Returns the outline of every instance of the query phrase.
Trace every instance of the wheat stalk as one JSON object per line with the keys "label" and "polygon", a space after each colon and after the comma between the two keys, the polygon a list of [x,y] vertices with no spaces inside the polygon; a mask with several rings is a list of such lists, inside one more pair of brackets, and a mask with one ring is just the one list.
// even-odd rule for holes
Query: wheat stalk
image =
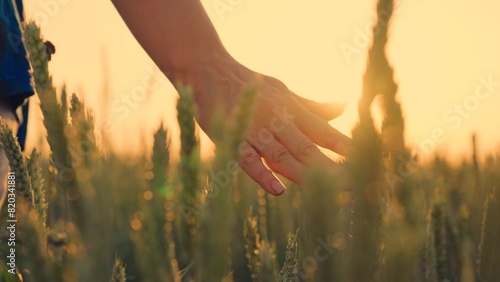
{"label": "wheat stalk", "polygon": [[[253,107],[255,91],[246,91],[243,98],[240,100],[234,116],[228,121],[228,117],[223,115],[221,111],[215,112],[211,126],[212,132],[220,133],[219,138],[215,138],[216,148],[215,158],[210,181],[211,185],[207,190],[207,194],[201,219],[199,240],[198,247],[200,252],[197,261],[203,263],[200,277],[209,281],[220,281],[230,272],[227,264],[229,257],[227,251],[234,235],[229,232],[222,232],[217,239],[212,236],[216,230],[224,230],[228,231],[234,229],[235,217],[233,213],[228,211],[234,210],[233,193],[233,186],[236,185],[234,177],[234,172],[227,169],[231,166],[235,167],[239,158],[238,153],[238,147],[245,136],[243,135],[248,129],[252,115],[247,115]],[[217,178],[223,174],[225,180],[222,182]],[[214,258],[214,253],[220,254]]]}
{"label": "wheat stalk", "polygon": [[436,257],[435,262],[435,267],[438,281],[446,281],[448,277],[448,261],[446,233],[446,217],[444,209],[444,203],[439,199],[433,206],[431,212],[431,217],[433,236],[433,240],[434,252]]}
{"label": "wheat stalk", "polygon": [[70,102],[71,106],[69,110],[71,118],[71,125],[68,129],[69,133],[66,135],[70,136],[70,145],[76,149],[76,153],[77,155],[72,158],[77,171],[82,168],[89,170],[97,164],[98,149],[96,145],[96,140],[94,132],[94,120],[92,112],[86,109],[84,102],[79,99],[76,94],[72,94]]}
{"label": "wheat stalk", "polygon": [[41,222],[42,220],[44,227],[46,223],[48,203],[46,201],[45,190],[43,184],[43,179],[41,173],[40,158],[40,154],[34,149],[31,154],[27,162],[28,173],[31,180],[31,184],[33,192],[33,204],[34,208],[38,211]]}
{"label": "wheat stalk", "polygon": [[53,273],[52,264],[46,249],[46,232],[45,227],[39,217],[37,211],[30,208],[27,204],[20,201],[18,204],[18,233],[21,251],[20,264],[24,278],[31,281],[58,281],[54,276],[58,277],[61,273]]}
{"label": "wheat stalk", "polygon": [[124,264],[120,258],[115,258],[115,261],[112,270],[111,278],[111,282],[125,282],[126,280],[126,268]]}
{"label": "wheat stalk", "polygon": [[261,235],[259,232],[257,217],[252,216],[252,209],[250,206],[246,220],[245,218],[243,235],[245,240],[245,246],[246,252],[245,257],[247,258],[248,264],[247,265],[250,271],[252,280],[255,282],[260,281],[276,281],[277,277],[276,262],[276,257],[274,249],[268,241],[261,239]]}
{"label": "wheat stalk", "polygon": [[381,224],[382,218],[380,203],[380,199],[385,193],[381,175],[383,144],[379,134],[375,128],[370,108],[376,96],[381,93],[385,94],[385,102],[384,107],[386,112],[382,137],[386,138],[391,128],[396,128],[399,133],[389,137],[396,143],[385,146],[396,146],[390,150],[402,147],[403,141],[399,140],[402,136],[402,119],[398,110],[399,106],[394,98],[397,88],[392,77],[393,72],[387,61],[385,54],[385,47],[387,43],[388,29],[388,22],[392,16],[393,6],[393,0],[379,0],[377,7],[377,21],[373,29],[373,43],[368,52],[368,63],[363,78],[362,96],[359,102],[358,110],[359,114],[359,122],[352,132],[353,141],[359,157],[349,161],[355,183],[352,196],[351,233],[350,248],[351,254],[349,272],[352,280],[366,281],[380,278],[379,266],[381,262],[380,247],[382,240]]}
{"label": "wheat stalk", "polygon": [[31,179],[29,174],[28,167],[22,153],[19,144],[14,136],[12,131],[3,120],[0,119],[1,126],[0,131],[0,141],[7,157],[9,161],[11,168],[15,174],[17,185],[16,192],[23,197],[30,203],[33,205],[33,193]]}
{"label": "wheat stalk", "polygon": [[261,240],[260,245],[259,243],[258,253],[260,265],[259,281],[277,281],[278,276],[275,250],[271,243],[266,240]]}
{"label": "wheat stalk", "polygon": [[500,271],[498,268],[498,263],[500,259],[500,250],[499,246],[500,240],[500,222],[498,214],[500,210],[500,190],[498,187],[494,187],[492,191],[487,196],[483,208],[483,214],[481,232],[481,237],[478,249],[477,270],[477,274],[480,281],[493,281],[499,277]]}
{"label": "wheat stalk", "polygon": [[247,265],[250,271],[252,280],[255,281],[259,281],[261,270],[261,264],[259,256],[260,236],[258,229],[258,225],[257,218],[252,215],[252,207],[249,208],[247,219],[245,219],[244,226],[243,234],[245,241],[245,246],[246,252],[245,256],[248,262]]}
{"label": "wheat stalk", "polygon": [[[35,83],[35,88],[40,100],[40,107],[44,117],[43,122],[47,132],[47,138],[51,151],[51,160],[55,169],[56,185],[61,195],[78,194],[78,188],[76,182],[75,176],[67,139],[65,135],[65,130],[68,125],[66,116],[68,112],[62,112],[68,107],[63,103],[61,107],[57,102],[56,91],[52,81],[52,77],[49,73],[48,68],[48,60],[45,46],[40,33],[40,29],[35,22],[28,22],[25,27],[23,36],[29,59],[33,69],[33,75]],[[80,204],[78,201],[74,202],[75,210],[81,210]],[[76,220],[83,221],[83,217]],[[63,200],[67,201],[66,196]],[[70,217],[68,213],[66,217]]]}
{"label": "wheat stalk", "polygon": [[292,281],[296,277],[298,258],[298,233],[299,231],[298,228],[294,235],[290,234],[289,235],[286,251],[286,255],[285,260],[282,267],[280,271],[279,280],[281,282],[287,282]]}
{"label": "wheat stalk", "polygon": [[152,191],[158,191],[166,193],[171,191],[159,191],[163,189],[167,189],[166,185],[169,181],[168,176],[168,172],[170,161],[170,152],[169,154],[170,141],[167,136],[167,131],[163,127],[163,123],[154,134],[154,140],[152,153],[151,158],[153,165],[152,171],[153,173],[153,177],[150,182],[150,187]]}
{"label": "wheat stalk", "polygon": [[[181,142],[180,177],[182,183],[181,204],[186,211],[196,210],[199,205],[200,197],[201,192],[199,182],[200,160],[199,147],[195,129],[195,111],[192,91],[190,88],[178,87],[180,96],[177,106],[177,116],[181,132],[180,138]],[[194,256],[194,242],[198,219],[195,213],[188,212],[184,214],[184,221],[181,221],[182,243],[178,245],[187,253],[187,260],[182,260],[180,265],[186,267]]]}

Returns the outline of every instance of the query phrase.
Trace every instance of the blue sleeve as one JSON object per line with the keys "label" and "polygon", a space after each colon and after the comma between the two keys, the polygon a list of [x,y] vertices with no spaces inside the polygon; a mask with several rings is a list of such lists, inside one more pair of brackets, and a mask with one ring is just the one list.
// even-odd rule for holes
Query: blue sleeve
{"label": "blue sleeve", "polygon": [[16,0],[17,12],[18,10],[19,17],[21,22],[24,22],[25,19],[24,18],[23,0]]}
{"label": "blue sleeve", "polygon": [[26,96],[27,92],[33,94],[34,90],[32,85],[31,68],[27,56],[26,50],[22,40],[21,24],[17,18],[21,15],[16,15],[16,9],[23,10],[22,0],[0,0],[0,98],[12,97],[18,95]]}

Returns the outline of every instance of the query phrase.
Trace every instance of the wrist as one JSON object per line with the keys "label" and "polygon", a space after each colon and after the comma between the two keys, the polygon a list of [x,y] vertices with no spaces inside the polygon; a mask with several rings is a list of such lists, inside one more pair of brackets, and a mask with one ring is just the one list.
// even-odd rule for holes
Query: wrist
{"label": "wrist", "polygon": [[203,52],[197,52],[190,56],[178,56],[166,75],[176,88],[179,86],[192,87],[196,95],[202,95],[202,93],[210,92],[209,90],[214,83],[218,84],[226,80],[233,80],[229,77],[241,77],[243,72],[249,70],[237,62],[224,48],[207,50],[205,48]]}
{"label": "wrist", "polygon": [[203,130],[209,131],[212,125],[212,118],[217,110],[223,110],[223,113],[229,113],[235,106],[238,100],[239,95],[248,85],[246,84],[252,80],[253,72],[238,62],[227,53],[218,53],[205,57],[194,64],[188,64],[170,73],[169,79],[182,96],[186,87],[192,90],[193,99],[197,109],[197,120]]}

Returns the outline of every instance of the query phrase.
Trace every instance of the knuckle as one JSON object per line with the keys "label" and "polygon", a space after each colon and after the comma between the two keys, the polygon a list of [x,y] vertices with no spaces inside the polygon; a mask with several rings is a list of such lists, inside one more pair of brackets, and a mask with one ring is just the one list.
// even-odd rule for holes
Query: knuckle
{"label": "knuckle", "polygon": [[259,182],[263,182],[271,176],[272,178],[272,175],[270,171],[266,169],[261,169],[256,176],[256,180]]}
{"label": "knuckle", "polygon": [[292,157],[292,155],[285,148],[281,147],[282,148],[277,148],[271,152],[271,161],[276,164],[283,164],[289,161]]}
{"label": "knuckle", "polygon": [[320,152],[319,148],[313,143],[311,141],[307,140],[302,140],[298,145],[297,151],[298,151],[299,156],[304,158],[307,157],[312,156]]}
{"label": "knuckle", "polygon": [[286,89],[288,90],[287,86],[281,81],[273,77],[267,76],[264,77],[264,78],[267,83],[272,86],[279,89]]}
{"label": "knuckle", "polygon": [[247,167],[256,162],[260,161],[260,155],[254,150],[247,149],[242,152],[240,159],[240,166],[243,167]]}
{"label": "knuckle", "polygon": [[324,138],[328,140],[334,140],[338,137],[339,133],[339,131],[327,124],[326,124],[323,130],[323,138]]}

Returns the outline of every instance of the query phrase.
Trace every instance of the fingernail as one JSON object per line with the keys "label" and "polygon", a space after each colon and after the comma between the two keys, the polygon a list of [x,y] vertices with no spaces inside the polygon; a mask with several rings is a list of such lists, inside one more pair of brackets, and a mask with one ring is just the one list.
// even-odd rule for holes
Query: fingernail
{"label": "fingernail", "polygon": [[285,192],[285,188],[282,183],[281,183],[277,180],[272,180],[271,183],[271,189],[273,193],[273,195],[278,196],[284,193]]}

